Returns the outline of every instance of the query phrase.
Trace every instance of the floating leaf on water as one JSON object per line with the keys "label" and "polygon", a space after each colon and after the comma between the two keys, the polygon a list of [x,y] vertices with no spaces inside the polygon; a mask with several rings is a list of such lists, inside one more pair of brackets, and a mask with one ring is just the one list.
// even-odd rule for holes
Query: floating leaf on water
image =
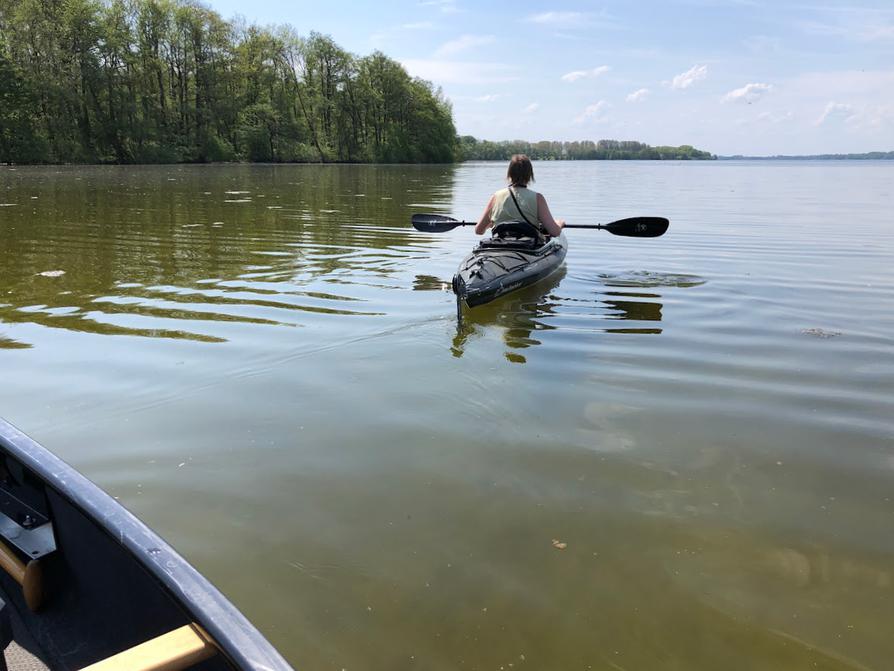
{"label": "floating leaf on water", "polygon": [[40,276],[49,277],[57,277],[61,276],[65,274],[65,270],[50,270],[39,273]]}
{"label": "floating leaf on water", "polygon": [[803,334],[821,338],[830,338],[840,336],[842,332],[838,331],[827,330],[820,328],[806,328],[801,331]]}
{"label": "floating leaf on water", "polygon": [[698,286],[704,284],[707,280],[696,275],[665,273],[645,271],[629,271],[615,274],[599,274],[599,281],[606,286],[617,287],[670,287],[685,288]]}

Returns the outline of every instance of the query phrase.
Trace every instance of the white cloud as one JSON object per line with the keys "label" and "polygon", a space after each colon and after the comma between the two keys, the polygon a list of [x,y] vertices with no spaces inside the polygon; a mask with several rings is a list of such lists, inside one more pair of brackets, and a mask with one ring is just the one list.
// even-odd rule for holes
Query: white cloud
{"label": "white cloud", "polygon": [[378,46],[388,43],[401,38],[401,33],[413,31],[419,31],[430,30],[435,27],[434,23],[427,21],[408,23],[403,24],[381,31],[370,34],[370,42]]}
{"label": "white cloud", "polygon": [[853,105],[848,104],[833,102],[828,103],[820,117],[816,120],[815,125],[820,126],[829,121],[840,119],[847,121],[855,116]]}
{"label": "white cloud", "polygon": [[522,111],[523,114],[531,114],[537,111],[540,107],[539,103],[534,102],[526,106]]}
{"label": "white cloud", "polygon": [[578,32],[582,29],[597,27],[608,30],[617,30],[624,27],[614,16],[604,9],[596,11],[548,11],[530,14],[520,20],[524,23],[534,24],[554,31],[559,30],[569,30]]}
{"label": "white cloud", "polygon": [[797,24],[802,31],[810,35],[825,36],[844,37],[849,35],[850,31],[840,25],[825,23],[818,21],[802,21]]}
{"label": "white cloud", "polygon": [[765,56],[769,54],[779,54],[785,45],[782,39],[778,37],[772,37],[764,35],[755,35],[746,37],[742,41],[743,45],[751,52],[760,55]]}
{"label": "white cloud", "polygon": [[608,120],[604,113],[610,108],[610,104],[604,100],[597,101],[599,102],[588,105],[580,115],[575,118],[575,122],[579,124],[588,121],[600,123]]}
{"label": "white cloud", "polygon": [[550,11],[536,14],[526,17],[524,21],[532,23],[555,26],[573,27],[587,20],[589,15],[581,12],[561,11]]}
{"label": "white cloud", "polygon": [[800,21],[797,25],[804,33],[817,36],[838,38],[863,42],[884,41],[894,39],[894,12],[890,9],[876,9],[840,6],[834,7],[817,8],[820,13],[818,19]]}
{"label": "white cloud", "polygon": [[707,75],[707,65],[695,65],[689,70],[674,77],[670,84],[673,89],[685,89],[690,87],[697,82],[705,79]]}
{"label": "white cloud", "polygon": [[885,98],[894,99],[894,68],[887,70],[842,70],[826,72],[812,72],[795,77],[785,88],[800,96],[818,97],[828,99],[832,96],[839,98],[848,98],[861,97],[873,99]]}
{"label": "white cloud", "polygon": [[781,123],[793,120],[795,115],[790,111],[778,112],[780,113],[768,112],[763,112],[757,116],[757,121],[775,124]]}
{"label": "white cloud", "polygon": [[864,37],[868,40],[873,40],[894,39],[894,24],[888,24],[890,25],[868,27],[864,33]]}
{"label": "white cloud", "polygon": [[579,33],[575,33],[570,31],[564,30],[554,30],[552,33],[552,38],[557,40],[566,41],[580,41],[586,39]]}
{"label": "white cloud", "polygon": [[596,78],[612,69],[606,65],[601,66],[587,70],[578,70],[567,73],[561,76],[561,80],[567,82],[571,83],[584,78]]}
{"label": "white cloud", "polygon": [[448,14],[459,13],[455,0],[425,0],[419,3],[419,6],[426,7],[434,7],[438,9],[443,13]]}
{"label": "white cloud", "polygon": [[438,85],[449,84],[484,84],[505,83],[515,81],[519,79],[517,67],[495,62],[462,62],[434,59],[408,59],[401,62],[412,76],[416,76],[433,82]]}
{"label": "white cloud", "polygon": [[493,102],[497,100],[500,96],[496,94],[487,94],[489,95],[484,95],[473,98],[477,102]]}
{"label": "white cloud", "polygon": [[836,121],[843,121],[850,130],[867,131],[889,130],[889,127],[894,127],[894,105],[867,105],[859,107],[849,104],[829,102],[821,115],[815,123],[816,127]]}
{"label": "white cloud", "polygon": [[750,104],[760,99],[763,95],[772,91],[773,89],[772,85],[761,83],[750,83],[742,87],[729,92],[720,100],[723,102],[742,102]]}
{"label": "white cloud", "polygon": [[403,30],[425,30],[434,28],[434,24],[429,21],[422,21],[424,22],[408,23],[402,24],[398,27]]}
{"label": "white cloud", "polygon": [[435,58],[442,58],[448,56],[481,46],[492,44],[495,40],[494,35],[471,35],[465,34],[454,40],[449,41],[440,46],[435,53]]}
{"label": "white cloud", "polygon": [[[891,145],[894,135],[894,69],[884,70],[841,70],[807,73],[777,82],[772,95],[773,107],[779,110],[790,110],[798,125],[791,128],[790,135],[778,138],[780,142],[788,142],[799,134],[818,138],[816,148],[807,153],[828,152],[833,149],[843,152],[872,150]],[[776,116],[763,117],[768,128]],[[790,149],[780,149],[785,154]]]}
{"label": "white cloud", "polygon": [[890,126],[894,127],[894,104],[890,105],[882,105],[878,106],[872,105],[868,106],[858,114],[854,120],[860,127],[865,128],[873,129]]}
{"label": "white cloud", "polygon": [[642,102],[646,100],[650,92],[648,88],[641,88],[629,94],[625,98],[627,102]]}

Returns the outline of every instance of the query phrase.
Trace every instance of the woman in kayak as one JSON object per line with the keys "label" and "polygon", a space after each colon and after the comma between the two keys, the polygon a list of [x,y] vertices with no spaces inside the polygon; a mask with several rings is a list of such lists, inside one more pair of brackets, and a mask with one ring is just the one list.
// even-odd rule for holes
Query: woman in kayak
{"label": "woman in kayak", "polygon": [[536,226],[552,237],[558,237],[566,223],[563,219],[555,220],[551,214],[544,196],[527,188],[528,183],[534,180],[532,163],[525,154],[516,154],[511,157],[506,178],[510,181],[509,187],[499,190],[492,195],[475,229],[476,234],[483,235],[487,229],[497,224],[513,221],[525,221]]}

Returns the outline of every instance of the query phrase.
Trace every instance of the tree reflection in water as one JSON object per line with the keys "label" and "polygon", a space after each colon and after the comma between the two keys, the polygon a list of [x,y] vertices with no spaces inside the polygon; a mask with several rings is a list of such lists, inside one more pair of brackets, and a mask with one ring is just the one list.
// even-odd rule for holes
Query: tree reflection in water
{"label": "tree reflection in water", "polygon": [[[499,328],[507,350],[504,355],[512,363],[527,363],[524,351],[542,343],[541,333],[563,329],[586,330],[596,333],[660,334],[663,330],[655,324],[662,321],[661,295],[653,292],[627,291],[618,288],[611,278],[600,278],[599,284],[610,286],[612,290],[599,290],[580,296],[558,290],[567,271],[564,266],[559,272],[543,281],[488,304],[471,309],[464,308],[462,322],[457,324],[457,330],[451,344],[453,356],[461,357],[472,342],[481,337],[490,329]],[[432,284],[436,278],[417,278],[420,283]],[[620,326],[611,323],[619,320],[630,321],[630,325]],[[651,282],[646,285],[653,289],[655,283]],[[623,284],[632,288],[636,284]]]}
{"label": "tree reflection in water", "polygon": [[545,318],[555,313],[559,299],[554,293],[567,273],[564,265],[560,270],[544,280],[488,304],[470,309],[465,308],[462,322],[457,322],[457,331],[452,343],[451,350],[454,356],[461,357],[471,342],[483,335],[488,328],[497,327],[502,329],[502,337],[508,349],[505,353],[507,360],[516,363],[524,363],[528,360],[520,351],[541,344],[541,340],[533,336],[534,332],[553,330],[557,327],[546,322]]}

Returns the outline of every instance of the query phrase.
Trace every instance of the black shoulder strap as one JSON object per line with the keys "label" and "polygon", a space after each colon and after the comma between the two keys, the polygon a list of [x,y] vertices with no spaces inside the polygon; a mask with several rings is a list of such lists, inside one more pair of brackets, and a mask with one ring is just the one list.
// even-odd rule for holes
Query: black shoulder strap
{"label": "black shoulder strap", "polygon": [[520,214],[524,220],[526,222],[530,225],[533,226],[539,230],[541,228],[529,221],[521,209],[515,195],[512,190],[511,186],[507,188]]}

